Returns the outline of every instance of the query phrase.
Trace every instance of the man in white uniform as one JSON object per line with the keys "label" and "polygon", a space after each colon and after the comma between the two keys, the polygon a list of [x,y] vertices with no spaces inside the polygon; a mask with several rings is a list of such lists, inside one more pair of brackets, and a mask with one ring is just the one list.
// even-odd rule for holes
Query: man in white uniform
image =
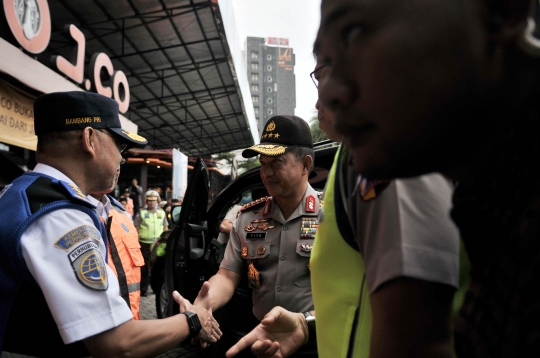
{"label": "man in white uniform", "polygon": [[114,356],[127,353],[133,356],[151,356],[166,351],[192,335],[214,343],[221,334],[216,323],[206,311],[192,306],[176,293],[175,298],[183,310],[192,310],[163,320],[134,321],[130,310],[120,296],[118,281],[106,263],[108,250],[104,225],[96,212],[99,202],[87,199],[87,195],[101,196],[113,190],[123,160],[121,153],[127,146],[147,143],[144,138],[121,129],[116,101],[94,93],[80,92],[66,92],[43,95],[36,100],[34,109],[35,131],[38,137],[37,160],[38,164],[31,173],[27,173],[17,179],[0,193],[0,322],[0,350],[39,356]]}

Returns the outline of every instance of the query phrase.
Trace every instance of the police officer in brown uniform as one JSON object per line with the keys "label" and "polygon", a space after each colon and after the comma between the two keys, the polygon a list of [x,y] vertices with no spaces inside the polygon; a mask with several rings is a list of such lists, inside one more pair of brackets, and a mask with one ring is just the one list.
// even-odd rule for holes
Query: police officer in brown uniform
{"label": "police officer in brown uniform", "polygon": [[[243,206],[234,224],[222,263],[218,272],[206,283],[210,288],[207,295],[199,294],[195,303],[215,310],[223,306],[231,299],[243,276],[247,275],[252,292],[254,316],[260,321],[274,306],[281,306],[293,312],[297,312],[299,319],[315,314],[311,293],[309,262],[311,250],[318,224],[317,219],[320,206],[318,193],[307,183],[314,159],[313,143],[309,126],[304,120],[295,116],[281,115],[270,118],[267,122],[259,144],[244,150],[243,156],[247,158],[259,155],[261,166],[260,172],[262,180],[270,196],[259,199]],[[312,334],[309,342],[298,350],[295,356],[302,357],[316,357],[316,339]]]}

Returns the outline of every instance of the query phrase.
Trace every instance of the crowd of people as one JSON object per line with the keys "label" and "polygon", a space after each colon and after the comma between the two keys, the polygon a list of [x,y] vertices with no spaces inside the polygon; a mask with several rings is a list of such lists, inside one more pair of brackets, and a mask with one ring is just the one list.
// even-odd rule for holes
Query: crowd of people
{"label": "crowd of people", "polygon": [[[321,0],[321,24],[313,47],[316,62],[312,77],[318,90],[319,123],[330,139],[341,141],[323,194],[314,190],[307,182],[315,157],[310,129],[303,119],[288,114],[273,116],[265,124],[260,143],[243,150],[244,157],[259,156],[261,178],[268,195],[237,208],[221,230],[229,235],[220,269],[203,285],[193,304],[174,292],[181,313],[162,320],[137,320],[137,295],[146,293],[144,265],[149,247],[169,225],[166,202],[163,211],[158,191],[143,192],[135,179],[121,197],[122,205],[108,195],[116,185],[125,148],[146,143],[146,139],[121,129],[116,101],[88,92],[50,93],[37,98],[34,109],[35,131],[38,137],[37,166],[0,192],[0,349],[37,356],[154,356],[188,339],[204,348],[221,338],[222,332],[212,313],[228,303],[243,278],[251,286],[254,323],[249,333],[237,338],[225,355],[268,357],[540,357],[540,308],[535,290],[540,270],[540,205],[536,166],[539,150],[540,116],[536,96],[540,81],[539,3],[531,0],[399,1]],[[455,323],[451,315],[454,294],[459,287],[460,238],[464,244],[471,266],[470,282]],[[101,118],[93,121],[65,121],[65,118]],[[132,209],[133,222],[124,214]]]}

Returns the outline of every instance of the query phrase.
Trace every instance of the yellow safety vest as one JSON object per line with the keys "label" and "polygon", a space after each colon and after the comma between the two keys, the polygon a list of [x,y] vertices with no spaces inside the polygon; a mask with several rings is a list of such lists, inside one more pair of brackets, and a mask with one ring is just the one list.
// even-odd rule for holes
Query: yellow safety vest
{"label": "yellow safety vest", "polygon": [[154,243],[154,240],[160,237],[161,234],[164,230],[163,222],[166,214],[162,209],[158,209],[154,212],[150,212],[145,209],[139,211],[140,219],[139,236],[139,240],[141,243],[150,244]]}
{"label": "yellow safety vest", "polygon": [[324,194],[324,205],[323,212],[316,235],[310,261],[312,282],[312,292],[316,316],[316,330],[318,345],[318,353],[320,358],[344,358],[351,357],[358,358],[369,357],[372,323],[372,314],[367,283],[365,279],[365,265],[361,254],[350,246],[342,236],[336,219],[336,201],[334,195],[340,195],[339,184],[336,180],[336,174],[342,165],[347,165],[347,158],[346,151],[340,146],[330,173]]}
{"label": "yellow safety vest", "polygon": [[[129,305],[135,320],[140,319],[139,309],[140,305],[140,294],[141,268],[144,264],[144,260],[140,248],[137,231],[130,218],[113,205],[109,213],[110,229],[110,234],[114,243],[121,268],[117,270],[116,265],[117,263],[113,257],[111,243],[108,252],[108,265],[119,279],[120,287],[120,293],[123,298],[129,297]],[[119,277],[119,270],[123,271]],[[127,287],[123,284],[123,282],[127,284]]]}

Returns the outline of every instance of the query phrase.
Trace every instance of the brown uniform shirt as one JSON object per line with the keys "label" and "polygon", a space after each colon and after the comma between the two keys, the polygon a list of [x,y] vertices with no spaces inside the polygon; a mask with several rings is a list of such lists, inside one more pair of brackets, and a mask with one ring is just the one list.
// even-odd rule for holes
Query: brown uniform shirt
{"label": "brown uniform shirt", "polygon": [[[249,275],[251,263],[255,270],[251,269],[250,285],[253,289],[253,313],[260,321],[274,306],[281,306],[293,312],[304,312],[313,309],[310,276],[308,265],[317,226],[317,219],[320,206],[318,193],[308,183],[308,187],[301,202],[289,218],[285,221],[278,205],[270,198],[262,205],[242,211],[234,223],[231,236],[222,262],[221,267],[242,275]],[[259,275],[258,280],[254,278],[256,271]],[[264,230],[265,225],[269,227]]]}

